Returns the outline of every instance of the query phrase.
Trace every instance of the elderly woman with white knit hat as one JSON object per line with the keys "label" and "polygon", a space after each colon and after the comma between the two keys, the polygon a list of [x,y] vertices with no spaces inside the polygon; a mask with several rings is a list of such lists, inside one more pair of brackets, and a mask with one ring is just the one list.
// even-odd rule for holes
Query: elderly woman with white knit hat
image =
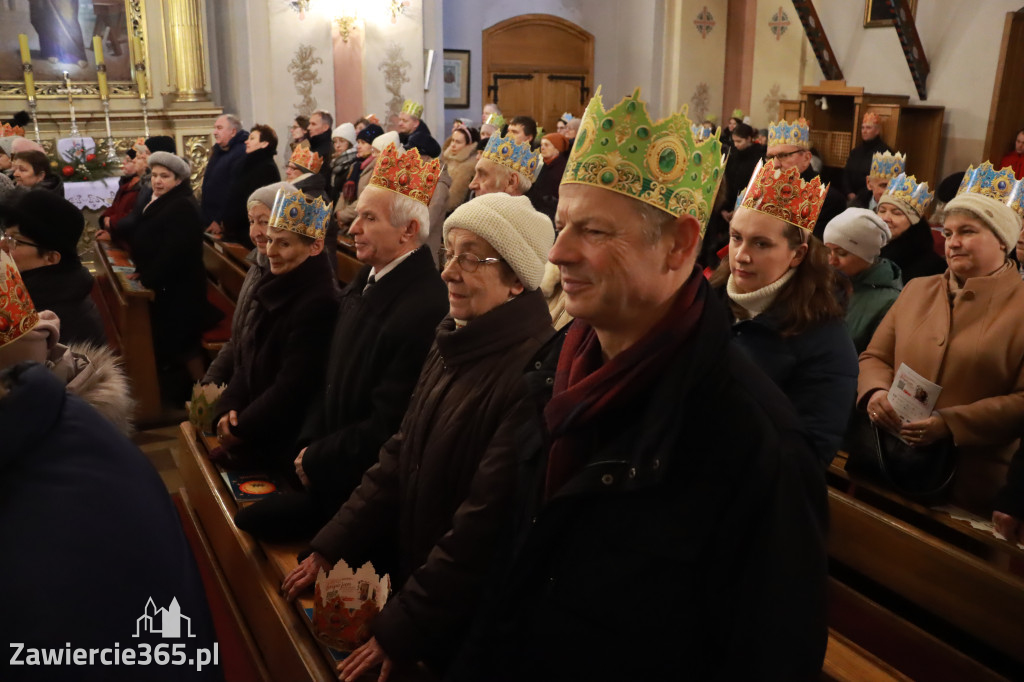
{"label": "elderly woman with white knit hat", "polygon": [[352,680],[381,663],[385,672],[422,661],[440,678],[456,655],[467,632],[506,522],[511,514],[516,478],[516,435],[529,414],[522,374],[531,359],[554,334],[545,301],[538,288],[555,234],[550,219],[534,210],[528,198],[497,193],[476,198],[458,207],[443,225],[447,262],[442,275],[449,290],[450,314],[440,325],[399,432],[382,447],[379,459],[332,521],[319,532],[310,545],[313,551],[285,581],[284,590],[291,598],[315,580],[317,569],[332,566],[339,558],[361,562],[372,541],[386,540],[398,548],[398,569],[390,574],[397,591],[369,625],[373,638],[338,666],[343,679]]}
{"label": "elderly woman with white knit hat", "polygon": [[[923,447],[944,440],[956,449],[958,469],[952,484],[953,500],[979,513],[995,512],[997,525],[1002,523],[1015,534],[1024,515],[1024,491],[1012,491],[1004,484],[1011,459],[1017,451],[1024,422],[1024,327],[1019,323],[1024,306],[1024,286],[1009,256],[1021,231],[1024,208],[1024,183],[1015,179],[1011,169],[995,170],[988,162],[967,171],[957,196],[947,204],[943,228],[948,269],[944,274],[909,281],[860,358],[858,402],[874,423],[898,433],[910,446]],[[943,388],[929,418],[902,423],[886,395],[901,363]]]}
{"label": "elderly woman with white knit hat", "polygon": [[846,313],[845,322],[858,353],[865,349],[879,323],[897,298],[903,286],[899,267],[885,258],[880,258],[881,249],[886,245],[891,235],[888,225],[873,211],[861,208],[849,208],[829,222],[825,229],[823,240],[829,251],[829,264],[850,279],[853,289]]}

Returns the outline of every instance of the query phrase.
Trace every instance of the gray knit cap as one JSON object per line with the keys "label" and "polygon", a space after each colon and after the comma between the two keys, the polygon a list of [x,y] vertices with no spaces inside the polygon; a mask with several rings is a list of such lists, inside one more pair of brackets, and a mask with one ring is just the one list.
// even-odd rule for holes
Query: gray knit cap
{"label": "gray knit cap", "polygon": [[191,173],[191,168],[189,163],[185,159],[165,151],[159,151],[151,154],[148,160],[148,164],[149,168],[159,165],[169,169],[178,179],[185,179],[189,177]]}
{"label": "gray knit cap", "polygon": [[291,183],[282,181],[261,187],[255,191],[248,197],[247,206],[255,202],[263,204],[269,208],[273,208],[277,192],[282,189],[288,192],[294,192],[298,189]]}

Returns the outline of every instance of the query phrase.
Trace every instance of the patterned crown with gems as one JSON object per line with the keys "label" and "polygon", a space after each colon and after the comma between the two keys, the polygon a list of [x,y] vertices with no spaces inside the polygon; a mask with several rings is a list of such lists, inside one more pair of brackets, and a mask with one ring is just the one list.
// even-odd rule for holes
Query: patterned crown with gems
{"label": "patterned crown with gems", "polygon": [[424,105],[409,99],[406,99],[403,104],[401,111],[401,113],[405,113],[417,118],[421,118],[424,110]]}
{"label": "patterned crown with gems", "polygon": [[768,141],[767,146],[782,145],[792,145],[805,150],[810,150],[810,136],[809,127],[806,120],[802,117],[791,123],[784,120],[771,123],[769,127]]}
{"label": "patterned crown with gems", "polygon": [[803,181],[797,168],[781,169],[776,167],[773,159],[758,164],[742,199],[740,206],[772,216],[809,232],[813,232],[828,189],[828,184],[823,185],[817,176],[810,181]]}
{"label": "patterned crown with gems", "polygon": [[493,127],[500,129],[505,125],[505,118],[501,114],[493,113],[488,116],[484,124],[495,126]]}
{"label": "patterned crown with gems", "polygon": [[610,109],[604,110],[599,87],[582,117],[579,131],[568,159],[562,183],[591,185],[629,196],[654,206],[677,217],[687,212],[699,221],[703,232],[711,212],[711,208],[723,176],[724,160],[718,135],[714,135],[702,141],[695,140],[686,105],[678,113],[656,122],[649,117],[645,102],[639,99],[639,88]]}
{"label": "patterned crown with gems", "polygon": [[917,183],[915,176],[908,176],[903,172],[889,182],[885,194],[904,203],[916,212],[919,216],[923,216],[934,198],[934,193],[930,192],[927,182]]}
{"label": "patterned crown with gems", "polygon": [[8,123],[4,123],[0,129],[0,137],[17,136],[23,137],[25,132],[23,127],[19,126],[12,126]]}
{"label": "patterned crown with gems", "polygon": [[290,163],[311,173],[318,173],[323,163],[323,158],[317,153],[312,151],[307,141],[304,141],[295,147],[289,160]]}
{"label": "patterned crown with gems", "polygon": [[495,134],[490,137],[481,158],[486,159],[505,167],[533,181],[537,179],[542,168],[542,160],[539,151],[532,151],[529,143],[517,143],[510,134],[503,137]]}
{"label": "patterned crown with gems", "polygon": [[968,168],[957,192],[957,196],[969,193],[977,193],[995,200],[1010,207],[1016,214],[1024,219],[1024,180],[1016,180],[1012,167],[1005,167],[997,172],[990,162],[985,162],[976,168],[972,165]]}
{"label": "patterned crown with gems", "polygon": [[875,153],[872,158],[871,166],[869,176],[873,178],[886,179],[891,179],[905,172],[906,162],[906,158],[904,154],[898,152],[895,154],[888,152],[882,153]]}
{"label": "patterned crown with gems", "polygon": [[268,223],[269,227],[290,231],[297,234],[316,239],[324,239],[328,222],[331,212],[331,203],[326,203],[319,197],[311,198],[300,190],[290,191],[281,188],[276,195]]}
{"label": "patterned crown with gems", "polygon": [[39,317],[12,256],[0,248],[0,347],[8,345],[31,331],[39,323]]}
{"label": "patterned crown with gems", "polygon": [[441,171],[441,163],[439,159],[429,159],[425,161],[421,158],[418,150],[413,148],[403,153],[399,152],[395,144],[391,143],[380,153],[368,184],[383,188],[411,198],[428,206],[437,184]]}

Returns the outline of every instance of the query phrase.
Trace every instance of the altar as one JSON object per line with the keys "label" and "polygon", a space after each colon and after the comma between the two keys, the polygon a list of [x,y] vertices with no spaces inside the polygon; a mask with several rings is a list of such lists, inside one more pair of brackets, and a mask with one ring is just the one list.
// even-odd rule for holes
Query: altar
{"label": "altar", "polygon": [[90,181],[64,183],[65,198],[80,210],[101,211],[109,207],[112,203],[119,185],[119,177],[113,176]]}

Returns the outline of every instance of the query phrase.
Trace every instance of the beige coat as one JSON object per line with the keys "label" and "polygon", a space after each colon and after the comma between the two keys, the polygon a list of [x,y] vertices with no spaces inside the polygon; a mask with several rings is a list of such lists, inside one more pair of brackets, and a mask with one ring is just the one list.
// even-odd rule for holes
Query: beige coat
{"label": "beige coat", "polygon": [[1024,283],[1012,267],[992,276],[969,279],[951,307],[948,291],[948,273],[910,280],[881,323],[860,359],[858,403],[862,408],[873,389],[889,389],[896,369],[903,363],[929,380],[943,386],[936,407],[950,429],[960,453],[959,469],[953,492],[954,500],[969,508],[989,511],[997,491],[1005,482],[1007,466],[1024,432]]}
{"label": "beige coat", "polygon": [[447,147],[442,155],[442,159],[452,179],[448,200],[446,206],[446,212],[450,213],[465,201],[469,191],[469,185],[472,180],[475,170],[477,145],[473,143],[464,147],[455,154],[451,154]]}
{"label": "beige coat", "polygon": [[540,287],[547,303],[552,320],[553,327],[558,330],[570,323],[574,319],[566,310],[566,295],[561,284],[559,267],[547,261],[545,265],[545,270]]}

